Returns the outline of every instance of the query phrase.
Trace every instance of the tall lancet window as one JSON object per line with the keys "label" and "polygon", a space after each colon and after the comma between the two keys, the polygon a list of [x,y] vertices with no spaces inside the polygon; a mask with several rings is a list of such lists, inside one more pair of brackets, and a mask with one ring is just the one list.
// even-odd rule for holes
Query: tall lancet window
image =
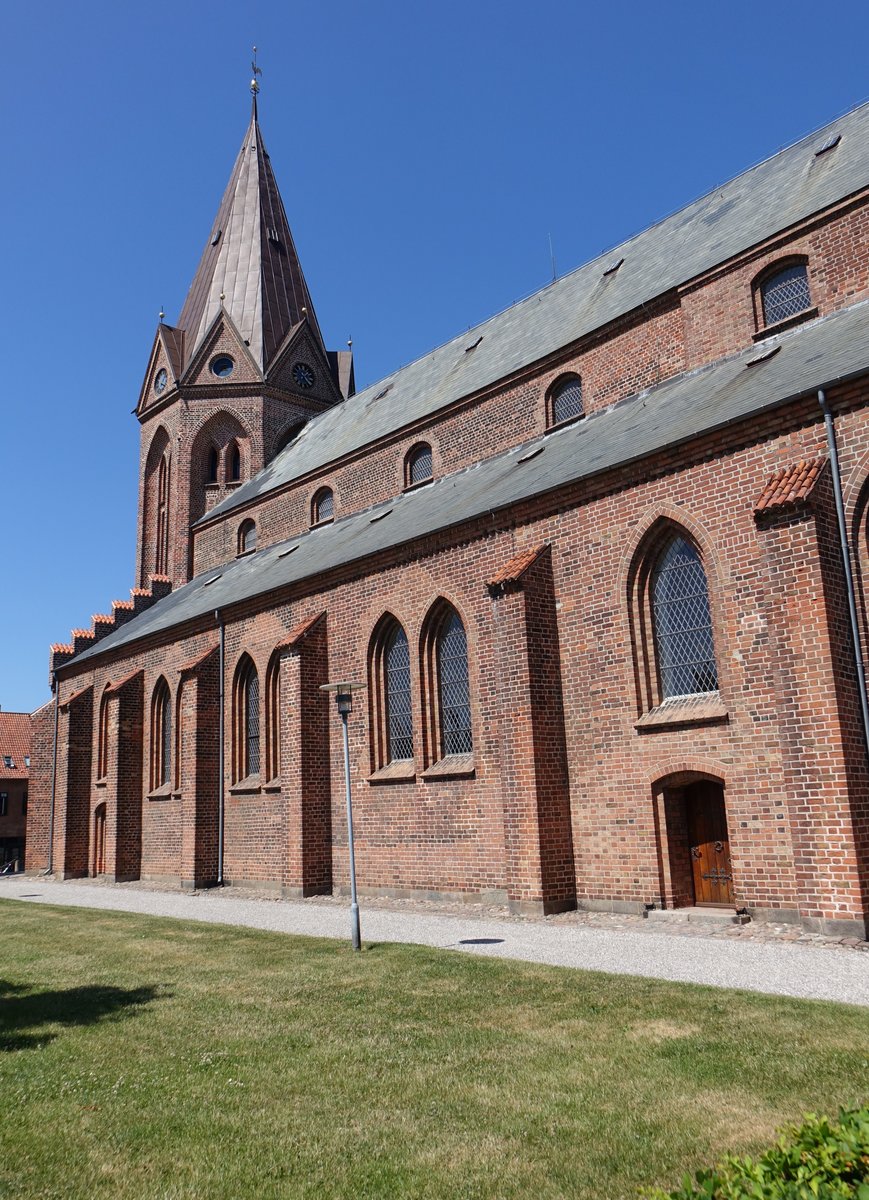
{"label": "tall lancet window", "polygon": [[664,546],[653,569],[651,592],[653,625],[662,695],[664,699],[716,691],[718,682],[706,572],[697,550],[686,538],[676,534]]}
{"label": "tall lancet window", "polygon": [[157,495],[156,547],[155,562],[155,574],[164,575],[168,572],[169,523],[168,518],[169,466],[168,454],[164,454],[159,465]]}

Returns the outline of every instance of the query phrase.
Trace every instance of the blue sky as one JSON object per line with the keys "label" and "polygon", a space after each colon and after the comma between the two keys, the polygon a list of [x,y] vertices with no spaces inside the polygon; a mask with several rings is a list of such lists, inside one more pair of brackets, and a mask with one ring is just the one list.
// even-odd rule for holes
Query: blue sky
{"label": "blue sky", "polygon": [[559,273],[566,272],[866,99],[869,4],[849,0],[825,8],[800,1],[580,5],[557,0],[413,3],[322,0],[318,3],[52,3],[8,6],[4,22],[4,179],[0,195],[4,285],[0,291],[4,369],[2,418],[6,551],[0,598],[0,705],[7,710],[31,710],[48,699],[48,646],[125,596],[134,582],[138,425],[132,417],[161,305],[171,323],[177,317],[248,120],[251,44],[258,44],[262,78],[260,121],[327,344],[340,349],[352,335],[358,386],[365,385],[550,281],[550,233]]}

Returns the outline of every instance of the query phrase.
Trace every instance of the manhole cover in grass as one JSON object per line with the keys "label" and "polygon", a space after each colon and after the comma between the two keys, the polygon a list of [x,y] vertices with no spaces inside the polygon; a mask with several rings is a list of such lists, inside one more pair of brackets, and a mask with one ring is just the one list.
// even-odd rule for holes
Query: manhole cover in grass
{"label": "manhole cover in grass", "polygon": [[467,939],[461,939],[458,944],[463,945],[482,945],[499,944],[504,942],[504,939],[500,938],[469,938]]}

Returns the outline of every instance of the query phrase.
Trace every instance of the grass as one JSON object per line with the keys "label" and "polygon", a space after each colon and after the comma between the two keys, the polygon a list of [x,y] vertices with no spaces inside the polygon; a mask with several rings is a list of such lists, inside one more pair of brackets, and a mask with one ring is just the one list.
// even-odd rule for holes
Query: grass
{"label": "grass", "polygon": [[35,906],[0,901],[0,1197],[103,1198],[317,1198],[607,1198],[633,1197],[656,1182],[673,1187],[684,1173],[729,1151],[759,1151],[783,1122],[865,1100],[869,1078],[869,1010],[485,959],[415,947],[376,945],[355,956],[345,944],[121,914]]}

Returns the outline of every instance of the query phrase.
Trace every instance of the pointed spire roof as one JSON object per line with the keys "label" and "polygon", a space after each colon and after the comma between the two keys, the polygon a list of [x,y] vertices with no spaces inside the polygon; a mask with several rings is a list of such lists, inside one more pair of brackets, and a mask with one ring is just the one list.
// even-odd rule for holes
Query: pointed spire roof
{"label": "pointed spire roof", "polygon": [[201,259],[177,324],[184,332],[185,366],[189,364],[202,340],[223,307],[250,348],[250,353],[264,373],[290,329],[305,319],[325,355],[325,347],[258,122],[256,96],[254,92],[251,119]]}

